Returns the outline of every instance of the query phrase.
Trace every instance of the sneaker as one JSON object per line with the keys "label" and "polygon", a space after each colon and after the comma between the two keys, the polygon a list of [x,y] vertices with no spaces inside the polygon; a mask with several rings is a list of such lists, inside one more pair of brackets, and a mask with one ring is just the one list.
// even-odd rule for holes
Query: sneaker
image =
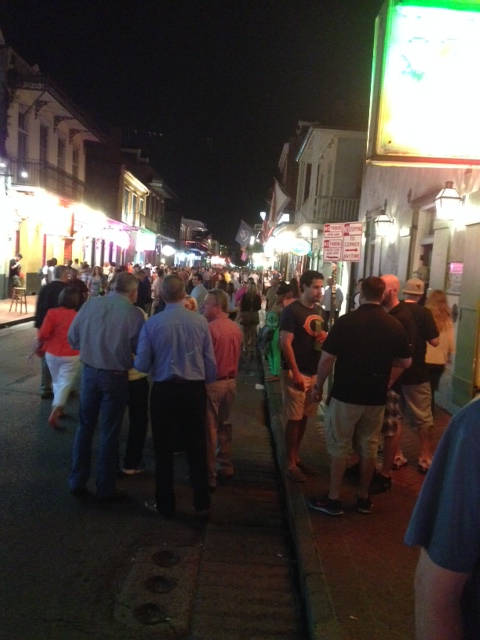
{"label": "sneaker", "polygon": [[141,474],[145,473],[145,468],[122,468],[122,473],[125,475],[129,476]]}
{"label": "sneaker", "polygon": [[407,465],[409,463],[403,454],[404,453],[399,453],[401,454],[396,455],[393,462],[392,467],[393,470],[398,470]]}
{"label": "sneaker", "polygon": [[295,466],[288,469],[286,474],[288,479],[289,479],[294,482],[300,482],[298,483],[304,482],[306,481],[306,477],[299,467]]}
{"label": "sneaker", "polygon": [[313,499],[309,501],[309,507],[313,509],[321,512],[331,516],[339,516],[343,514],[342,504],[340,500],[334,500],[327,497],[325,498]]}
{"label": "sneaker", "polygon": [[377,494],[385,492],[391,490],[392,482],[391,477],[385,476],[376,470],[371,482],[369,490],[371,494]]}
{"label": "sneaker", "polygon": [[373,504],[370,499],[371,498],[362,498],[358,497],[357,499],[356,510],[358,513],[365,514],[371,514],[373,509]]}
{"label": "sneaker", "polygon": [[429,469],[433,460],[425,458],[421,458],[418,460],[417,469],[421,474],[426,474]]}

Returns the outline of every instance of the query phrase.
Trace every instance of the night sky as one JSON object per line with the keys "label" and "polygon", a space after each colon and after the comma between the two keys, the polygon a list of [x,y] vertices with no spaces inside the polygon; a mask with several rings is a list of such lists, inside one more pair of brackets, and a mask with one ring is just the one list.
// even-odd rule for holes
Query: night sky
{"label": "night sky", "polygon": [[38,63],[42,71],[52,77],[79,106],[89,112],[104,128],[113,125],[140,132],[145,154],[181,197],[185,215],[204,220],[218,239],[231,243],[241,218],[256,223],[271,184],[282,145],[294,133],[297,120],[314,120],[326,125],[366,129],[367,122],[374,21],[382,0],[223,0],[114,2],[58,0],[4,1],[0,3],[0,24],[7,42],[30,63]]}

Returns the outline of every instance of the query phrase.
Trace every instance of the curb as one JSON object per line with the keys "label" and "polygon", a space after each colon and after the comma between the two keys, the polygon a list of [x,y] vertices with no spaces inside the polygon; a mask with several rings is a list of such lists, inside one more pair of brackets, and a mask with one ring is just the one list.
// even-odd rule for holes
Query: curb
{"label": "curb", "polygon": [[30,322],[34,320],[34,316],[32,314],[32,316],[21,318],[16,319],[11,321],[3,322],[0,323],[0,330],[2,329],[11,327],[16,325],[25,323]]}
{"label": "curb", "polygon": [[[285,474],[286,464],[286,456],[284,440],[284,430],[282,420],[282,402],[279,381],[269,382],[265,379],[264,383],[269,419],[269,426],[274,444],[275,454],[285,493],[290,533],[294,543],[300,583],[307,619],[308,632],[310,640],[340,640],[344,637],[335,613],[333,602],[325,576],[321,559],[315,546],[309,511],[302,491],[293,483],[288,480]],[[263,365],[265,377],[269,375],[268,366],[264,361]]]}

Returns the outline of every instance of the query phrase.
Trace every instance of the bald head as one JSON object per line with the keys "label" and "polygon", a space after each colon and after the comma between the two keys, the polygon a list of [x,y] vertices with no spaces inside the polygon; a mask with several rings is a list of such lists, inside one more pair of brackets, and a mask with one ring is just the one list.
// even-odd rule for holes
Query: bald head
{"label": "bald head", "polygon": [[388,311],[397,305],[399,302],[398,296],[400,291],[400,282],[397,276],[393,274],[386,274],[381,276],[381,278],[385,284],[385,289],[384,298],[382,304]]}

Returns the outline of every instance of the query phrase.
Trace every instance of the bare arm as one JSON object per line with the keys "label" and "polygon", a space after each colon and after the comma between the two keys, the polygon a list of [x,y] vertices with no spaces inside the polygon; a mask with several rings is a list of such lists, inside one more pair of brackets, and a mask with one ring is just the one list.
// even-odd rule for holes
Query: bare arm
{"label": "bare arm", "polygon": [[389,381],[388,388],[391,388],[395,382],[405,369],[411,366],[412,360],[410,357],[405,359],[395,359],[392,364],[392,368]]}
{"label": "bare arm", "polygon": [[280,330],[280,345],[284,356],[289,368],[292,372],[295,385],[296,386],[302,389],[304,388],[303,378],[298,368],[292,344],[293,342],[294,334],[284,330]]}
{"label": "bare arm", "polygon": [[333,368],[336,358],[337,357],[323,350],[321,356],[318,366],[317,371],[317,381],[314,387],[313,392],[313,399],[318,402],[322,399],[322,393],[324,382],[331,372]]}
{"label": "bare arm", "polygon": [[463,636],[460,603],[462,593],[469,574],[450,571],[441,567],[432,561],[424,548],[422,548],[415,575],[415,612],[416,640],[462,640]]}

